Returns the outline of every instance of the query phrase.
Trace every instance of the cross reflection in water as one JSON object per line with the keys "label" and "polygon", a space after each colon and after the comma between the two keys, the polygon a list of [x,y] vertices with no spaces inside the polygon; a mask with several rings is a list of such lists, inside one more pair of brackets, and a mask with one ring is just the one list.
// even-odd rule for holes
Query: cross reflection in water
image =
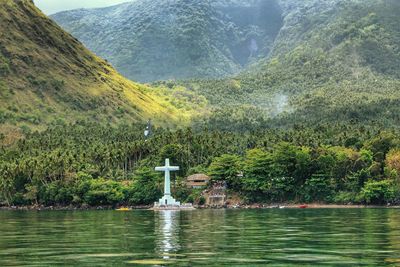
{"label": "cross reflection in water", "polygon": [[156,216],[157,221],[156,222],[156,230],[155,228],[157,246],[156,247],[156,252],[162,255],[163,259],[170,259],[171,255],[175,254],[180,249],[179,238],[179,223],[180,211],[167,210],[163,210],[158,212],[158,216]]}

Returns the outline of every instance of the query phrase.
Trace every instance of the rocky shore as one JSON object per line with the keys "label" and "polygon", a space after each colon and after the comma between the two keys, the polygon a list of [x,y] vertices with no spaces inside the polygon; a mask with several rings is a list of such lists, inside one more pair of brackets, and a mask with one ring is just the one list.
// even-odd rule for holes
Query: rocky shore
{"label": "rocky shore", "polygon": [[[86,211],[93,210],[114,210],[119,208],[119,206],[87,206],[89,205],[75,206],[70,205],[68,206],[47,206],[37,205],[34,205],[30,206],[4,206],[0,207],[0,212],[1,210],[16,211],[83,211],[88,210]],[[148,205],[150,206],[126,206],[130,209],[141,210],[149,209],[153,206]]]}
{"label": "rocky shore", "polygon": [[[366,208],[394,208],[398,209],[400,206],[396,205],[355,205],[351,204],[347,205],[329,204],[319,204],[313,203],[311,204],[262,204],[240,205],[209,206],[203,205],[193,205],[197,209],[300,209],[348,209],[355,208],[353,209]],[[122,207],[127,208],[130,210],[143,210],[150,209],[154,206],[150,205],[134,206],[90,206],[86,205],[78,206],[50,206],[35,205],[31,206],[1,206],[0,211],[68,211],[103,210],[115,210]]]}

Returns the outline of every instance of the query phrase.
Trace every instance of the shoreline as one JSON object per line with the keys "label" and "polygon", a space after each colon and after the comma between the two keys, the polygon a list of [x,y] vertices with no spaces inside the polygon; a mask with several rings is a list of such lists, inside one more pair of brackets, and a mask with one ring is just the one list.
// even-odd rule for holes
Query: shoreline
{"label": "shoreline", "polygon": [[[206,209],[230,209],[234,210],[259,209],[375,209],[400,209],[400,206],[396,205],[357,205],[351,204],[347,205],[343,204],[320,204],[312,203],[310,204],[263,204],[241,205],[210,206],[202,206],[194,205],[194,208],[199,210]],[[151,210],[153,207],[153,205],[144,205],[142,206],[1,206],[0,211],[90,211],[115,210],[122,207],[127,208],[130,210]]]}

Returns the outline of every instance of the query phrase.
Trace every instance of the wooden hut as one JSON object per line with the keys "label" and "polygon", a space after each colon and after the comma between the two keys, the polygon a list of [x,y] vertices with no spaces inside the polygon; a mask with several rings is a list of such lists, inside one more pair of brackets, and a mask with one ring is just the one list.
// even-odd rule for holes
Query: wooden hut
{"label": "wooden hut", "polygon": [[188,176],[186,180],[186,186],[190,188],[202,188],[207,186],[210,180],[210,177],[204,174],[195,174]]}

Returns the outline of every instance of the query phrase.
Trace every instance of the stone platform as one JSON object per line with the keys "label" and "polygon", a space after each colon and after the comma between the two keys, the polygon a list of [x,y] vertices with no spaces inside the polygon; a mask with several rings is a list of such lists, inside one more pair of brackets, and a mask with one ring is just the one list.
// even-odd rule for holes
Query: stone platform
{"label": "stone platform", "polygon": [[149,209],[152,210],[156,211],[169,210],[195,210],[195,209],[192,204],[173,205],[159,205],[159,202],[155,202],[154,206],[151,208]]}

